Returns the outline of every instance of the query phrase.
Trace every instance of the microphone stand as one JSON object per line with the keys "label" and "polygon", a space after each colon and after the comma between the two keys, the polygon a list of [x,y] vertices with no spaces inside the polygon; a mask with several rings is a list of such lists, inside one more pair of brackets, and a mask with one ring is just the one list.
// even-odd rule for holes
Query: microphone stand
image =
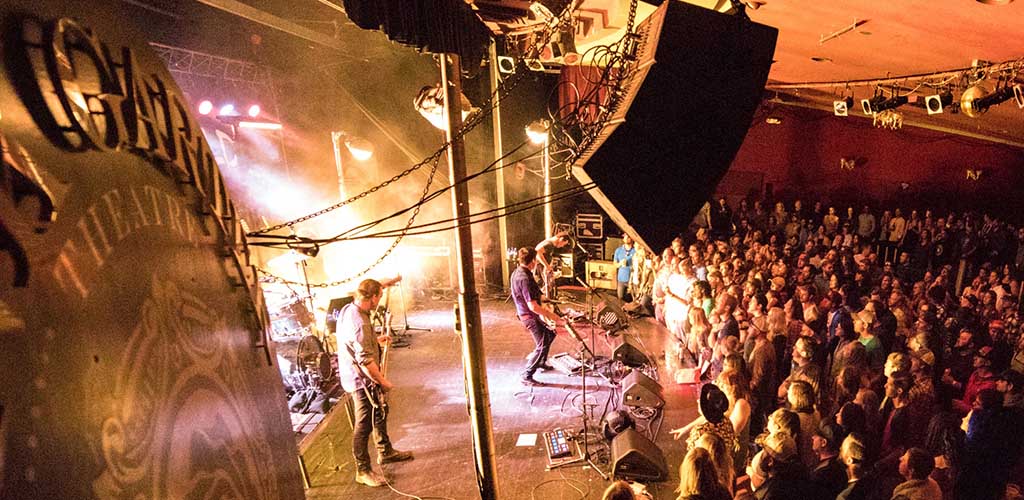
{"label": "microphone stand", "polygon": [[[583,443],[580,457],[575,459],[548,466],[545,470],[551,470],[572,465],[589,465],[593,470],[597,471],[604,480],[609,480],[610,476],[599,468],[594,462],[589,450],[587,404],[586,400],[587,392],[587,386],[586,382],[588,369],[585,362],[585,357],[588,352],[593,360],[593,352],[586,345],[570,323],[566,321],[566,328],[573,337],[579,340],[582,347],[579,354],[581,366],[582,392],[581,403],[581,413],[583,428],[577,439],[582,439]],[[579,441],[576,441],[578,451],[579,449]]]}

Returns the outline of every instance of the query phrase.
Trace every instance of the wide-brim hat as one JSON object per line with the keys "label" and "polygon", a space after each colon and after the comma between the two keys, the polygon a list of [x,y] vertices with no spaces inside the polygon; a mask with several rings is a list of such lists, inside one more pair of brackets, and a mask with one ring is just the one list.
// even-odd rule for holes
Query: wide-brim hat
{"label": "wide-brim hat", "polygon": [[709,383],[702,386],[699,402],[699,408],[701,413],[706,420],[711,423],[716,424],[722,421],[728,408],[729,404],[727,396],[716,385]]}

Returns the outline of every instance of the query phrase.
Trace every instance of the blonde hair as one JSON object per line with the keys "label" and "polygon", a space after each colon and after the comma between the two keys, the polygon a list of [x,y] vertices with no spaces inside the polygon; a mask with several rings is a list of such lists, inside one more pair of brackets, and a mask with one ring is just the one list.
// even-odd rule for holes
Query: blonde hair
{"label": "blonde hair", "polygon": [[696,447],[707,450],[710,456],[712,462],[716,469],[719,483],[727,489],[731,491],[733,488],[734,477],[733,456],[731,450],[727,450],[726,444],[722,438],[712,433],[704,433],[695,443]]}
{"label": "blonde hair", "polygon": [[717,490],[725,490],[719,480],[715,465],[709,452],[705,448],[695,447],[688,451],[680,466],[680,483],[677,491],[681,497],[689,495],[706,495]]}

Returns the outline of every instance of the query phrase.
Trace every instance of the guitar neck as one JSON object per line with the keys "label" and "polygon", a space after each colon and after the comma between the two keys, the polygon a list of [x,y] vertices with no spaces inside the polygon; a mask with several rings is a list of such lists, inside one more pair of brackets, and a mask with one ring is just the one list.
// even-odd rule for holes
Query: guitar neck
{"label": "guitar neck", "polygon": [[[380,363],[381,374],[385,376],[387,375],[387,363],[390,345],[390,340],[384,344],[381,349],[381,365]],[[390,338],[392,332],[391,327],[391,315],[390,311],[386,311],[384,319],[383,332]]]}

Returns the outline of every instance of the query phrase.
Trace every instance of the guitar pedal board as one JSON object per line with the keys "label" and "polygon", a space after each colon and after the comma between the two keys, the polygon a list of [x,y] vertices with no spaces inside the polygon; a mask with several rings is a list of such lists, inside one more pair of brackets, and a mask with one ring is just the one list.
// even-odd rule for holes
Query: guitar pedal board
{"label": "guitar pedal board", "polygon": [[574,453],[570,447],[570,436],[566,431],[560,428],[556,428],[550,432],[544,432],[543,434],[545,445],[547,449],[549,461],[553,462],[559,459],[571,456]]}

